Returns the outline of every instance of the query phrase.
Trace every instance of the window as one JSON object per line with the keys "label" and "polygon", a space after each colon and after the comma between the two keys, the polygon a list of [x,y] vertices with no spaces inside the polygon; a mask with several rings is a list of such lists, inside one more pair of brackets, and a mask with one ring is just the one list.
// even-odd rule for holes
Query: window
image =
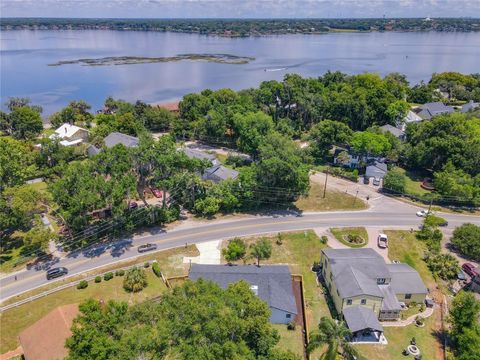
{"label": "window", "polygon": [[289,319],[291,318],[291,314],[287,313],[289,314],[286,314],[286,318]]}
{"label": "window", "polygon": [[377,280],[377,284],[385,284],[386,280],[385,278],[378,278]]}
{"label": "window", "polygon": [[413,294],[405,294],[405,299],[411,299],[412,295]]}
{"label": "window", "polygon": [[347,305],[352,305],[352,300],[351,299],[347,299]]}
{"label": "window", "polygon": [[366,305],[367,300],[365,299],[361,299],[361,305]]}

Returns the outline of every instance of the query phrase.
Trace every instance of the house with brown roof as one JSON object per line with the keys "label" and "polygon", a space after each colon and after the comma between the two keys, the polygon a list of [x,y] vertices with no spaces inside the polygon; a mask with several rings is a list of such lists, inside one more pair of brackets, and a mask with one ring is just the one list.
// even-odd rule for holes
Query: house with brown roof
{"label": "house with brown roof", "polygon": [[72,335],[71,328],[73,321],[79,312],[77,303],[58,307],[26,329],[20,334],[19,338],[25,360],[60,360],[65,358],[68,354],[68,350],[65,346],[65,341]]}

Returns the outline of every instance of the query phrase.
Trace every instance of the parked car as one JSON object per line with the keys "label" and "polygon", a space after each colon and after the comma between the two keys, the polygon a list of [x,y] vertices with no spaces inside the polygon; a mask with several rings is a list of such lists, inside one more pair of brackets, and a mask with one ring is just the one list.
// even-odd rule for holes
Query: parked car
{"label": "parked car", "polygon": [[370,178],[366,176],[364,176],[363,181],[364,184],[369,184],[370,182]]}
{"label": "parked car", "polygon": [[138,207],[138,203],[134,202],[130,202],[128,205],[128,209],[131,210],[137,209]]}
{"label": "parked car", "polygon": [[58,268],[53,268],[49,270],[46,272],[46,276],[47,280],[50,280],[54,278],[60,277],[64,275],[68,274],[68,269],[64,267],[56,267]]}
{"label": "parked car", "polygon": [[141,253],[155,250],[157,249],[157,245],[156,244],[148,243],[143,245],[142,245],[138,247],[138,252]]}
{"label": "parked car", "polygon": [[380,186],[381,179],[377,177],[376,176],[373,180],[373,185],[376,186]]}
{"label": "parked car", "polygon": [[467,276],[463,270],[459,270],[457,274],[457,276],[458,280],[465,281],[467,280]]}
{"label": "parked car", "polygon": [[379,248],[387,248],[388,246],[388,238],[386,234],[381,233],[381,234],[378,235],[377,242]]}
{"label": "parked car", "polygon": [[162,191],[161,191],[158,189],[154,188],[150,188],[151,191],[153,195],[157,198],[162,198],[163,196]]}
{"label": "parked car", "polygon": [[417,212],[416,211],[416,215],[420,217],[426,217],[428,215],[434,214],[430,211],[426,210],[421,210]]}
{"label": "parked car", "polygon": [[474,265],[470,263],[464,263],[462,266],[463,271],[469,275],[469,276],[474,277],[478,275],[477,271],[475,269],[475,265]]}

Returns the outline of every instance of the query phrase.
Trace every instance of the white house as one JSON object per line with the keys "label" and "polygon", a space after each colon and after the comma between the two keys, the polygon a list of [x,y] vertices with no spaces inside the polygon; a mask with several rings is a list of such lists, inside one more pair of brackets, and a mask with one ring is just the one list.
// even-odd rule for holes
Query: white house
{"label": "white house", "polygon": [[88,139],[89,131],[80,127],[66,123],[65,123],[55,130],[55,133],[50,136],[50,139],[61,139],[60,144],[64,146],[71,146],[79,144]]}
{"label": "white house", "polygon": [[400,121],[397,125],[397,128],[404,132],[405,131],[408,124],[413,123],[417,123],[423,121],[422,117],[421,117],[413,111],[411,110],[409,110],[401,123]]}

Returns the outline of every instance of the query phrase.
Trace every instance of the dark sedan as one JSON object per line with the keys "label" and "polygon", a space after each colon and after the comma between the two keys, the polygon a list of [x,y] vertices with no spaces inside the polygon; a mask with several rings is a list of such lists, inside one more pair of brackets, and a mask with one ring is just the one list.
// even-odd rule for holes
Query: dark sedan
{"label": "dark sedan", "polygon": [[156,244],[148,243],[149,244],[142,245],[138,247],[138,252],[141,253],[155,250],[157,249],[157,245]]}

